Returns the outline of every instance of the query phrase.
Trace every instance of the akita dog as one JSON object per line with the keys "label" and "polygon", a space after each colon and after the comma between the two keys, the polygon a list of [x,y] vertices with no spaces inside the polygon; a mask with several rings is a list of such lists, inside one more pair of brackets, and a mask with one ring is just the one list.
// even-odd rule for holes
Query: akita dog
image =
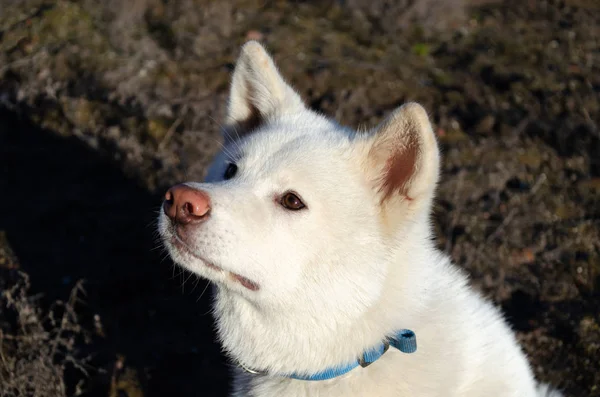
{"label": "akita dog", "polygon": [[211,166],[205,183],[188,182],[173,187],[167,192],[159,220],[159,232],[174,262],[214,282],[214,310],[220,342],[236,366],[232,396],[317,396],[520,397],[561,395],[545,386],[537,384],[525,356],[499,310],[469,287],[466,275],[432,243],[431,209],[439,174],[440,152],[426,111],[416,103],[404,104],[371,132],[358,133],[307,108],[299,96],[281,77],[271,57],[257,41],[244,44],[234,72],[225,126],[224,148]]}

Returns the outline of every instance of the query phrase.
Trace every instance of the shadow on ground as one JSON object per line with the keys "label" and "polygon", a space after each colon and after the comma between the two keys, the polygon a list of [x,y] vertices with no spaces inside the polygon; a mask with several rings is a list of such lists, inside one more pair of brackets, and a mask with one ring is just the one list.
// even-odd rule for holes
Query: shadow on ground
{"label": "shadow on ground", "polygon": [[[30,274],[34,293],[42,293],[45,302],[66,297],[77,280],[84,279],[87,293],[81,321],[86,328],[93,329],[94,315],[100,316],[105,337],[95,334],[90,352],[93,356],[92,364],[99,367],[100,371],[93,371],[88,390],[93,390],[93,395],[107,396],[118,354],[124,356],[127,367],[135,370],[129,378],[140,380],[145,396],[165,396],[224,395],[227,390],[227,366],[214,340],[208,293],[199,298],[206,285],[205,280],[188,280],[182,293],[182,283],[188,275],[179,275],[156,246],[154,235],[154,218],[161,201],[160,197],[151,194],[123,175],[118,168],[84,145],[76,137],[62,138],[37,127],[24,116],[26,112],[0,108],[0,230],[4,230],[20,262],[22,270]],[[134,386],[123,384],[131,397]]]}

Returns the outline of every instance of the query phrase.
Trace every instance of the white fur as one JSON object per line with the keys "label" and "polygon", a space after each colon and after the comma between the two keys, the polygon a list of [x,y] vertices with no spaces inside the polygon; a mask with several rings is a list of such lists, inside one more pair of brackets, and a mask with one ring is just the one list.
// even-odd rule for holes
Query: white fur
{"label": "white fur", "polygon": [[[488,396],[521,397],[551,395],[546,388],[537,386],[525,356],[499,311],[468,286],[467,276],[431,243],[430,210],[439,171],[439,150],[425,110],[417,104],[404,105],[371,133],[358,134],[305,108],[297,94],[283,80],[268,54],[257,42],[246,43],[234,72],[227,122],[230,136],[225,149],[215,160],[205,183],[191,182],[187,185],[206,191],[212,200],[209,220],[195,227],[187,242],[196,256],[185,254],[169,243],[174,234],[167,218],[161,213],[159,228],[174,261],[216,283],[214,308],[220,340],[229,357],[245,366],[274,374],[266,376],[252,375],[236,369],[233,396]],[[415,354],[404,354],[392,348],[379,360],[367,368],[358,368],[341,377],[326,381],[300,381],[277,376],[281,373],[311,373],[352,361],[365,350],[402,327],[415,331],[419,347]],[[405,151],[409,135],[418,146],[414,169],[403,191],[383,198],[382,179],[393,155]],[[284,209],[277,200],[289,189],[299,194],[308,208],[294,212]],[[249,290],[231,277],[234,272],[259,284],[259,291]],[[223,182],[223,173],[229,162],[236,162],[239,171],[233,179]],[[250,129],[240,130],[252,116],[255,120]],[[222,270],[207,267],[205,261],[219,266]]]}

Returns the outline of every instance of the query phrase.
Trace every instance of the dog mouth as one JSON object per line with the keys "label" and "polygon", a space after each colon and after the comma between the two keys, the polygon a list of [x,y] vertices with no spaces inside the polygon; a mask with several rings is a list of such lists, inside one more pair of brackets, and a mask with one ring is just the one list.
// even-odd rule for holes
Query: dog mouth
{"label": "dog mouth", "polygon": [[191,257],[199,261],[209,268],[220,273],[226,273],[226,276],[233,281],[238,283],[250,291],[258,291],[260,287],[257,283],[241,275],[224,269],[212,263],[197,255],[183,240],[176,232],[173,232],[170,241],[171,245],[177,249],[181,253]]}

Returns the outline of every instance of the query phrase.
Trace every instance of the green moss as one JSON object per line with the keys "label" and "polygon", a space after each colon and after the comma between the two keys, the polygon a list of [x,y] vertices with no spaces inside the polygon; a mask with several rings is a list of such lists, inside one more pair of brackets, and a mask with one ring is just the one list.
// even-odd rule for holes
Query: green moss
{"label": "green moss", "polygon": [[431,46],[425,43],[416,43],[411,47],[411,51],[415,54],[421,56],[427,56],[430,54],[431,50]]}
{"label": "green moss", "polygon": [[169,129],[169,125],[168,121],[162,118],[154,118],[147,121],[147,126],[146,131],[148,136],[156,143],[160,143],[167,133]]}

